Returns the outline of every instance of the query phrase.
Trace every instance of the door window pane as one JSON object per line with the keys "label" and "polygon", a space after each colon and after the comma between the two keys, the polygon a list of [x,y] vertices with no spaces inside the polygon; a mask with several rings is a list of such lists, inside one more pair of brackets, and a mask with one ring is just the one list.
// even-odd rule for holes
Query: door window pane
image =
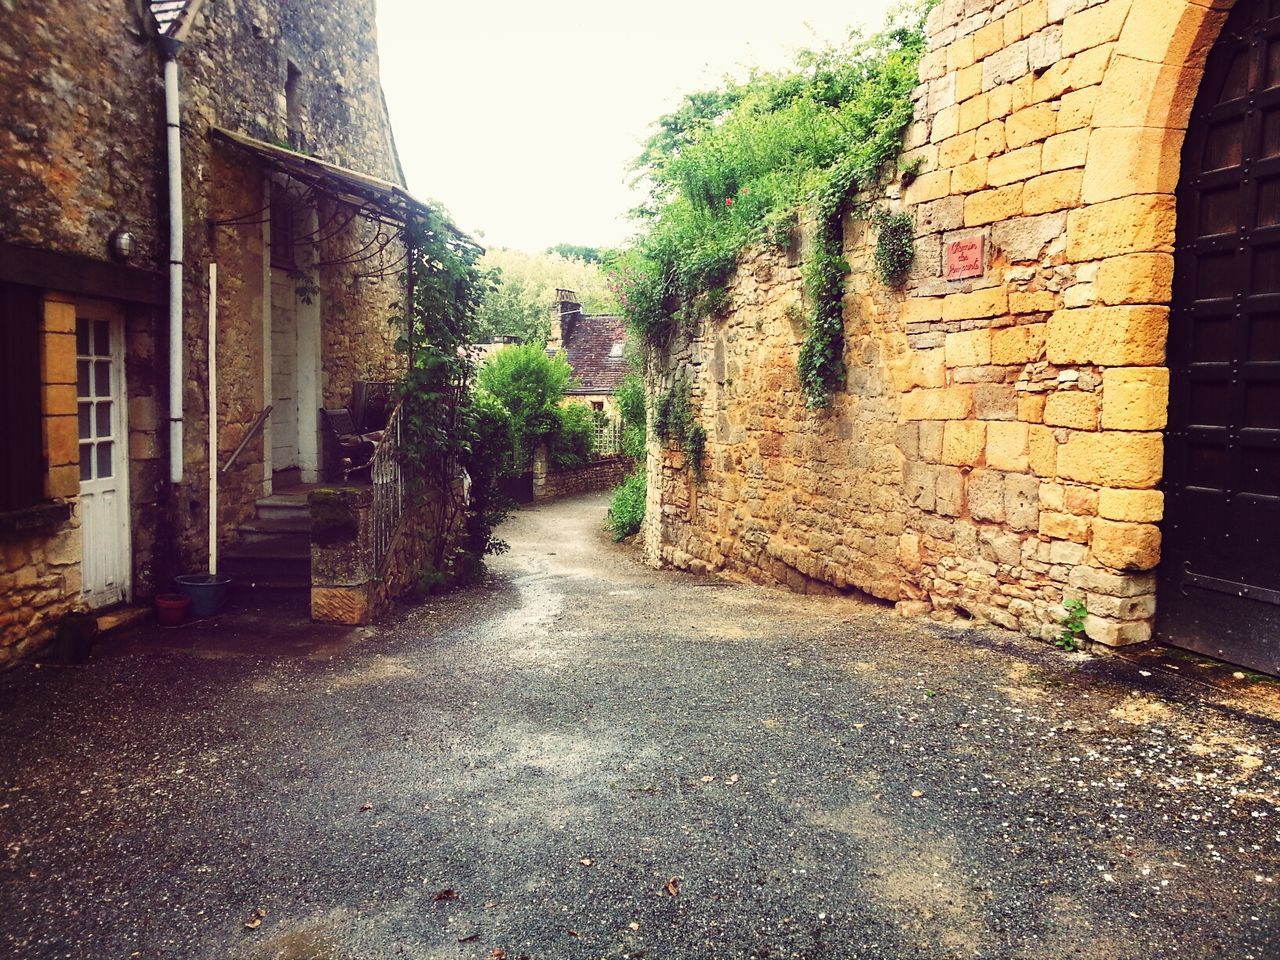
{"label": "door window pane", "polygon": [[90,330],[88,321],[81,319],[77,319],[76,328],[76,344],[77,354],[82,356],[90,354],[90,345],[89,338]]}
{"label": "door window pane", "polygon": [[90,443],[80,445],[80,481],[88,481],[93,479],[92,467],[93,445]]}
{"label": "door window pane", "polygon": [[104,478],[113,476],[112,459],[113,444],[110,440],[97,444],[97,478]]}
{"label": "door window pane", "polygon": [[106,321],[95,321],[94,324],[95,333],[94,337],[95,343],[95,353],[99,356],[110,356],[111,352],[110,346],[109,325]]}
{"label": "door window pane", "polygon": [[96,403],[96,436],[101,437],[112,436],[111,414],[112,403],[110,401]]}
{"label": "door window pane", "polygon": [[77,393],[79,397],[87,397],[92,396],[90,385],[90,365],[89,361],[83,360],[77,361]]}
{"label": "door window pane", "polygon": [[78,435],[81,440],[92,438],[91,408],[92,404],[84,402],[78,403]]}
{"label": "door window pane", "polygon": [[100,397],[108,397],[111,395],[110,372],[110,365],[109,361],[96,361],[94,365],[95,369],[95,385],[96,389],[95,394]]}

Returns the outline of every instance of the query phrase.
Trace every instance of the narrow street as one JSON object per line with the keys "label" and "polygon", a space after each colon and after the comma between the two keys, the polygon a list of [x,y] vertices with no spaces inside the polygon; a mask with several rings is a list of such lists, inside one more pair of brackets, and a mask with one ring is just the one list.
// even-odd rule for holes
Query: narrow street
{"label": "narrow street", "polygon": [[0,676],[0,955],[17,958],[241,958],[262,960],[354,960],[358,958],[1020,958],[1274,958],[1280,948],[1280,726],[1199,683],[1115,659],[1067,653],[1014,635],[901,620],[885,608],[847,599],[822,599],[642,567],[633,548],[612,544],[600,526],[607,499],[594,494],[520,512],[501,529],[512,545],[484,586],[412,609],[384,627],[330,634],[313,643],[123,645],[82,668],[22,665]]}

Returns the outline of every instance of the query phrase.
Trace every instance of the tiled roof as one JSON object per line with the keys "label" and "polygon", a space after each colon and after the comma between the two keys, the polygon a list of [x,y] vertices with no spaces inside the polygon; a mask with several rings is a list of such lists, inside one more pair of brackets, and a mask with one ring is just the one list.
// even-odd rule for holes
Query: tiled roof
{"label": "tiled roof", "polygon": [[165,36],[171,35],[177,30],[191,0],[149,0],[149,6],[152,14],[155,19],[159,33]]}
{"label": "tiled roof", "polygon": [[581,315],[571,325],[565,347],[568,362],[579,384],[567,392],[571,394],[611,394],[620,386],[629,369],[622,353],[622,346],[626,338],[625,322],[621,317],[608,315]]}

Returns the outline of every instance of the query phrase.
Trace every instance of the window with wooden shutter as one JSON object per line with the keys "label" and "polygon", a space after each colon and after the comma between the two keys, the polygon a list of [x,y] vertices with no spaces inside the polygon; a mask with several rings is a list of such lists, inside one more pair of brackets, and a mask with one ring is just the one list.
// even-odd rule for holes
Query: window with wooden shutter
{"label": "window with wooden shutter", "polygon": [[44,464],[42,434],[40,333],[41,329],[42,298],[39,289],[17,284],[0,284],[0,512],[22,509],[44,500]]}

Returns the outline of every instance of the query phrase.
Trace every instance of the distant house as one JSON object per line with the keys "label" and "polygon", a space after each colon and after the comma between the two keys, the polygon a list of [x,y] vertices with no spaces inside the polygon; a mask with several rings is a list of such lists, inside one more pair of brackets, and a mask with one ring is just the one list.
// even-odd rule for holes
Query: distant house
{"label": "distant house", "polygon": [[605,411],[613,420],[619,416],[614,395],[628,372],[628,366],[625,356],[626,327],[622,316],[584,314],[573,290],[560,289],[551,310],[550,334],[546,350],[552,354],[564,354],[576,380],[566,394],[567,401],[587,404],[596,410]]}

